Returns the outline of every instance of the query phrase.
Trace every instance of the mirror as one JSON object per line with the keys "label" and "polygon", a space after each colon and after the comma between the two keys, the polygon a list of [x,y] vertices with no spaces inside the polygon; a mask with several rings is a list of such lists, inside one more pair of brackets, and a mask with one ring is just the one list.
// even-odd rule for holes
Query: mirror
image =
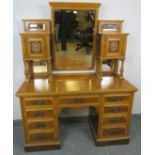
{"label": "mirror", "polygon": [[103,25],[103,31],[117,31],[118,28],[116,24],[107,24]]}
{"label": "mirror", "polygon": [[40,30],[42,31],[45,30],[45,24],[39,23],[30,23],[28,26],[29,31],[33,31]]}
{"label": "mirror", "polygon": [[45,61],[35,61],[31,62],[34,64],[32,64],[33,68],[33,73],[35,74],[40,73],[38,74],[43,73],[47,73],[47,62]]}
{"label": "mirror", "polygon": [[104,61],[103,62],[103,66],[102,64],[103,72],[115,71],[114,70],[114,60],[106,60]]}
{"label": "mirror", "polygon": [[54,43],[55,57],[55,65],[56,69],[65,70],[78,70],[91,69],[92,67],[93,54],[94,46],[94,38],[95,16],[95,11],[89,10],[55,10],[54,13],[54,37],[55,45]]}

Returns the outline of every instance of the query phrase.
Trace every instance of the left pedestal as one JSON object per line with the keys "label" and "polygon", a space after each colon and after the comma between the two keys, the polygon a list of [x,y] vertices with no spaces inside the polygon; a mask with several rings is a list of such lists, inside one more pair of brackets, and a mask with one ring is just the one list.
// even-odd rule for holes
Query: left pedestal
{"label": "left pedestal", "polygon": [[46,149],[58,149],[60,146],[58,130],[58,121],[57,108],[55,103],[54,105],[54,99],[51,97],[44,97],[40,98],[30,97],[29,97],[20,98],[21,108],[22,114],[23,124],[25,135],[25,147],[24,145],[25,151],[48,150]]}

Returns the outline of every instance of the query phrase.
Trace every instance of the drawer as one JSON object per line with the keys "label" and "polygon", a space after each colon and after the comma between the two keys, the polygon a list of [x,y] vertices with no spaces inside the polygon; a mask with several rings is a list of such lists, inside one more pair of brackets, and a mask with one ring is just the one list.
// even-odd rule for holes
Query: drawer
{"label": "drawer", "polygon": [[103,136],[106,137],[110,137],[119,136],[123,136],[127,135],[127,127],[118,127],[114,128],[107,128],[103,129]]}
{"label": "drawer", "polygon": [[118,124],[126,124],[128,121],[126,117],[106,117],[108,118],[105,117],[103,121],[103,122],[105,125]]}
{"label": "drawer", "polygon": [[29,136],[29,143],[46,143],[54,141],[55,137],[54,138],[54,133],[50,132],[52,133],[39,133],[38,135],[38,133],[30,135]]}
{"label": "drawer", "polygon": [[53,104],[53,99],[51,98],[52,99],[47,99],[37,98],[39,99],[35,98],[30,99],[32,98],[26,98],[25,100],[24,98],[24,103],[26,107],[34,108],[37,107],[43,107],[52,106]]}
{"label": "drawer", "polygon": [[31,129],[29,130],[34,129],[39,129],[52,128],[54,127],[53,121],[49,121],[47,122],[36,122],[28,123],[28,129]]}
{"label": "drawer", "polygon": [[124,104],[128,104],[130,102],[131,96],[130,94],[106,94],[108,95],[104,95],[104,99],[105,105],[108,104],[121,104],[119,103]]}
{"label": "drawer", "polygon": [[65,96],[60,98],[60,104],[98,104],[99,100],[99,97],[97,96],[92,96],[94,95],[89,96],[85,96],[81,95],[83,96]]}
{"label": "drawer", "polygon": [[27,117],[27,119],[34,119],[39,118],[37,119],[44,118],[46,119],[47,118],[53,117],[53,110],[50,110],[46,111],[30,111],[26,113]]}
{"label": "drawer", "polygon": [[108,106],[104,107],[104,111],[105,115],[107,113],[127,113],[128,111],[128,106]]}

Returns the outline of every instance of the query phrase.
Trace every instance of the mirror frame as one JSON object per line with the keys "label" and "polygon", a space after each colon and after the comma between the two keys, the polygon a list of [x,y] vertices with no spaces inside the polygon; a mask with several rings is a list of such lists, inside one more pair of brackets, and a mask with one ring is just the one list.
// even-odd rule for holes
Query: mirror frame
{"label": "mirror frame", "polygon": [[[96,42],[97,32],[98,20],[98,16],[99,8],[101,4],[102,3],[88,3],[72,2],[49,2],[49,4],[51,8],[51,15],[52,21],[51,25],[52,41],[52,47],[51,47],[53,52],[52,53],[53,63],[52,61],[53,69],[57,71],[60,69],[56,69],[56,59],[55,42],[54,35],[55,37],[54,25],[55,27],[54,22],[55,10],[86,10],[86,11],[90,10],[95,11],[95,23],[93,35],[93,40],[92,57],[92,61],[91,68],[89,69],[83,69],[81,68],[80,70],[90,70],[94,69],[95,60],[96,54]],[[63,69],[63,71],[69,71],[67,68],[67,70]],[[74,70],[78,70],[80,69],[71,69]]]}

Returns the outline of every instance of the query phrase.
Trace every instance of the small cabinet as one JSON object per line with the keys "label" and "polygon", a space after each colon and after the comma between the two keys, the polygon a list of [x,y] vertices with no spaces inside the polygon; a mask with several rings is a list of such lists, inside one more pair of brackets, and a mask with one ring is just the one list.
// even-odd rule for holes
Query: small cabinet
{"label": "small cabinet", "polygon": [[44,59],[48,58],[48,57],[50,54],[50,34],[48,33],[23,33],[21,34],[23,50],[24,58],[27,59],[32,59],[37,58]]}
{"label": "small cabinet", "polygon": [[128,34],[127,33],[115,34],[103,34],[103,33],[99,35],[100,40],[99,49],[99,56],[105,58],[105,59],[114,58],[124,58],[125,56],[126,45],[127,39]]}

